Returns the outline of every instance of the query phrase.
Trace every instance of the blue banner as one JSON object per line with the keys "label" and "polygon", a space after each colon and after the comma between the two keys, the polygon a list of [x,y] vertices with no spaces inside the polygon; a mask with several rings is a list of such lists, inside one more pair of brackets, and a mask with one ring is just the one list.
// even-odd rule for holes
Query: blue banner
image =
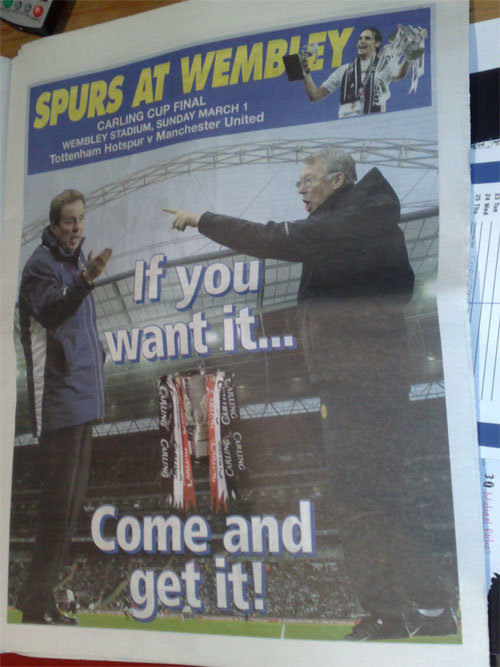
{"label": "blue banner", "polygon": [[48,83],[30,88],[28,174],[34,174],[128,155],[195,139],[328,121],[338,118],[340,94],[338,90],[314,105],[307,97],[303,80],[289,81],[282,57],[295,54],[307,44],[316,44],[315,56],[310,59],[311,74],[317,86],[321,85],[334,70],[356,58],[358,37],[365,28],[374,26],[381,32],[383,46],[400,24],[426,30],[424,74],[419,80],[417,89],[410,93],[411,73],[405,81],[390,81],[390,98],[387,102],[387,112],[431,105],[430,44],[430,9],[414,10],[303,26],[227,39],[164,54],[120,67]]}
{"label": "blue banner", "polygon": [[478,422],[478,437],[479,445],[483,446],[500,448],[500,424],[489,423],[483,422]]}
{"label": "blue banner", "polygon": [[471,181],[473,184],[486,183],[500,183],[500,162],[493,162],[477,163],[471,164]]}

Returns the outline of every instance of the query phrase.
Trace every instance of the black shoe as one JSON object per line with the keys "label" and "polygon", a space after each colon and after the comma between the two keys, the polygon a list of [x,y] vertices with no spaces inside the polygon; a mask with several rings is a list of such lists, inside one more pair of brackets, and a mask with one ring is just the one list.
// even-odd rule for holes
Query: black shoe
{"label": "black shoe", "polygon": [[344,638],[350,641],[361,641],[391,639],[399,639],[415,637],[456,635],[458,631],[457,620],[451,608],[447,608],[438,616],[432,617],[421,614],[417,609],[403,614],[399,617],[374,619],[373,617],[367,617],[353,627],[352,632]]}
{"label": "black shoe", "polygon": [[439,636],[454,635],[458,634],[458,625],[456,617],[451,608],[445,608],[441,614],[433,617],[421,614],[417,609],[403,615],[404,620],[409,637],[420,636]]}
{"label": "black shoe", "polygon": [[375,619],[371,617],[366,617],[354,626],[352,632],[344,638],[350,641],[365,641],[381,639],[391,639],[404,637],[408,637],[405,625],[402,618],[380,619]]}
{"label": "black shoe", "polygon": [[58,611],[46,611],[41,614],[31,614],[23,613],[22,619],[22,623],[28,623],[46,625],[66,625],[75,626],[79,625],[78,621],[76,617],[72,618],[63,614]]}

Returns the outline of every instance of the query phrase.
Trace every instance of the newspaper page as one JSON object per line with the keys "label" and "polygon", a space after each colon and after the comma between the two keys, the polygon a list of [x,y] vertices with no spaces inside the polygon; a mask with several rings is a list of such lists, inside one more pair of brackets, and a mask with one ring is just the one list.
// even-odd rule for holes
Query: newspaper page
{"label": "newspaper page", "polygon": [[3,209],[3,199],[5,176],[6,144],[7,132],[8,106],[9,97],[8,92],[10,85],[10,78],[11,62],[8,58],[0,57],[0,89],[2,92],[2,99],[0,102],[0,187],[0,243],[1,241],[1,213]]}
{"label": "newspaper page", "polygon": [[479,474],[467,300],[468,190],[467,3],[368,3],[191,2],[26,46],[13,64],[2,276],[2,448],[4,525],[2,626],[3,648],[39,655],[217,665],[241,665],[486,664],[488,652]]}
{"label": "newspaper page", "polygon": [[497,542],[500,529],[500,512],[498,480],[500,473],[500,387],[499,380],[500,308],[499,303],[500,279],[498,268],[500,253],[500,146],[498,112],[477,90],[488,90],[493,99],[498,98],[500,54],[483,46],[495,42],[500,34],[500,19],[478,23],[471,27],[470,69],[471,75],[471,103],[473,111],[471,119],[473,145],[471,149],[471,175],[472,187],[471,262],[469,296],[478,425],[478,437],[482,494],[490,637],[490,652],[499,657],[499,603],[500,549]]}

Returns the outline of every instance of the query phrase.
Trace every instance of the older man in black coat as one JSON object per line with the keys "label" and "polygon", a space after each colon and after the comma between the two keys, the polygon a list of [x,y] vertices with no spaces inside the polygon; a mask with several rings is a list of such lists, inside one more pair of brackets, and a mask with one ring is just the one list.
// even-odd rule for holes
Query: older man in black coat
{"label": "older man in black coat", "polygon": [[410,529],[399,508],[406,489],[402,474],[405,455],[418,441],[409,411],[410,366],[404,310],[412,296],[414,279],[400,223],[400,203],[395,191],[376,167],[357,182],[354,160],[344,152],[331,147],[306,159],[298,186],[309,218],[292,222],[259,224],[209,212],[199,215],[185,211],[174,211],[173,228],[182,231],[188,226],[197,227],[202,234],[243,254],[303,263],[298,298],[301,340],[311,381],[321,398],[322,445],[327,473],[332,525],[339,528],[349,578],[363,607],[370,614],[348,637],[357,640],[457,633],[439,568],[426,542],[424,531]]}

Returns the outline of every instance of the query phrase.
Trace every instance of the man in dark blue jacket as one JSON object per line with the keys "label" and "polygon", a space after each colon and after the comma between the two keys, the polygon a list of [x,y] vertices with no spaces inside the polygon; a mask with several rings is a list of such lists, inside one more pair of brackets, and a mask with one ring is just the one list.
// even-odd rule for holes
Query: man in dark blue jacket
{"label": "man in dark blue jacket", "polygon": [[[173,229],[184,231],[190,225],[209,238],[244,254],[303,263],[298,302],[302,346],[310,378],[321,399],[322,444],[327,477],[331,524],[339,530],[351,584],[369,617],[354,630],[350,638],[359,640],[429,634],[456,633],[456,623],[449,610],[441,573],[423,532],[411,529],[400,510],[407,490],[403,475],[406,454],[422,444],[409,411],[411,375],[404,309],[413,294],[414,275],[410,265],[400,221],[400,203],[395,191],[376,167],[357,182],[354,160],[342,151],[330,147],[306,159],[297,187],[310,217],[299,221],[260,224],[208,212],[199,215],[184,211],[174,211]],[[439,502],[452,502],[438,494]]]}
{"label": "man in dark blue jacket", "polygon": [[50,224],[43,232],[41,244],[26,263],[22,275],[19,299],[21,339],[26,359],[28,390],[33,431],[39,440],[40,468],[42,486],[37,524],[34,556],[19,604],[23,612],[23,622],[47,624],[76,624],[76,620],[58,612],[53,592],[66,555],[87,488],[91,454],[92,423],[104,416],[104,355],[97,331],[95,307],[92,294],[93,282],[104,270],[111,256],[111,249],[105,249],[93,259],[91,252],[87,261],[82,250],[85,215],[85,198],[77,190],[66,190],[52,199],[49,216]]}

